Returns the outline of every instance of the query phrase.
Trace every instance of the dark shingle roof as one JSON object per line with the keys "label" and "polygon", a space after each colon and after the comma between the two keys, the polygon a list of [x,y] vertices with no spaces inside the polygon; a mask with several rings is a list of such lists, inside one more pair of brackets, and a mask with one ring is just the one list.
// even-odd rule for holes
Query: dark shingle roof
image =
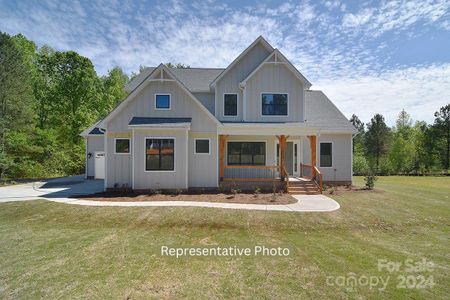
{"label": "dark shingle roof", "polygon": [[96,127],[92,129],[89,133],[90,134],[97,135],[101,135],[105,134],[101,131],[100,130],[98,127]]}
{"label": "dark shingle roof", "polygon": [[192,118],[159,118],[139,117],[133,117],[129,123],[129,125],[143,125],[164,124],[185,123],[190,123],[192,120]]}
{"label": "dark shingle roof", "polygon": [[[219,68],[189,68],[185,69],[169,69],[177,79],[186,86],[186,88],[192,92],[205,92],[209,91],[210,87],[209,86],[212,81],[219,76],[219,74],[225,69]],[[130,82],[126,85],[125,89],[128,91],[133,91],[156,67],[147,67],[138,75]]]}

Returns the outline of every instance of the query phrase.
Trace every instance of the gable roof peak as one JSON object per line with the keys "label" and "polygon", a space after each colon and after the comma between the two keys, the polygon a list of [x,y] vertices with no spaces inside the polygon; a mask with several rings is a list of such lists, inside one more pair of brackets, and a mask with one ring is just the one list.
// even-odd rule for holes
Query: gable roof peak
{"label": "gable roof peak", "polygon": [[220,73],[218,77],[209,85],[213,88],[219,80],[232,68],[252,49],[257,45],[260,44],[268,50],[268,52],[273,52],[274,48],[267,42],[267,40],[261,35],[253,41],[234,61],[229,65],[227,67],[224,71]]}

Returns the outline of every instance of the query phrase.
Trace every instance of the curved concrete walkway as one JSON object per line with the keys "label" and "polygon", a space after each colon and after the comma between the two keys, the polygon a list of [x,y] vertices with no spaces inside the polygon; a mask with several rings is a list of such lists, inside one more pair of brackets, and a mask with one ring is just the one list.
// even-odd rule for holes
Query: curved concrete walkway
{"label": "curved concrete walkway", "polygon": [[340,205],[334,200],[328,197],[321,195],[292,195],[299,201],[296,203],[285,205],[244,204],[232,203],[217,203],[207,202],[185,201],[159,201],[137,202],[96,201],[75,199],[71,198],[46,198],[47,200],[60,203],[90,206],[105,206],[128,207],[202,207],[213,208],[236,209],[253,210],[276,211],[305,212],[327,212],[336,210],[340,208]]}
{"label": "curved concrete walkway", "polygon": [[340,205],[334,200],[323,195],[292,195],[298,202],[286,205],[241,204],[235,203],[219,203],[188,201],[166,201],[132,202],[98,201],[75,199],[76,195],[96,193],[103,191],[103,181],[97,180],[83,180],[78,176],[74,176],[37,183],[33,183],[3,187],[0,187],[0,202],[23,201],[38,199],[44,199],[59,203],[89,206],[141,207],[198,207],[251,210],[278,211],[301,212],[329,212],[339,209]]}

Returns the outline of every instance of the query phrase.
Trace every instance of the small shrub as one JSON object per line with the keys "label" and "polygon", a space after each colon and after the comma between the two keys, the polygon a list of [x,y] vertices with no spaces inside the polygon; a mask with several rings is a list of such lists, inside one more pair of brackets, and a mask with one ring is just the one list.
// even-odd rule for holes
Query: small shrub
{"label": "small shrub", "polygon": [[364,177],[365,185],[365,186],[368,190],[372,190],[373,189],[375,185],[375,181],[377,180],[377,177],[371,172]]}
{"label": "small shrub", "polygon": [[218,188],[218,189],[220,193],[224,193],[225,189],[224,185],[222,184],[220,184]]}
{"label": "small shrub", "polygon": [[178,194],[182,194],[183,190],[179,188],[175,190],[175,194],[180,195]]}
{"label": "small shrub", "polygon": [[261,188],[257,186],[256,186],[252,189],[254,189],[254,194],[257,195],[261,193]]}
{"label": "small shrub", "polygon": [[334,194],[335,190],[334,187],[331,187],[328,189],[327,190],[330,195]]}

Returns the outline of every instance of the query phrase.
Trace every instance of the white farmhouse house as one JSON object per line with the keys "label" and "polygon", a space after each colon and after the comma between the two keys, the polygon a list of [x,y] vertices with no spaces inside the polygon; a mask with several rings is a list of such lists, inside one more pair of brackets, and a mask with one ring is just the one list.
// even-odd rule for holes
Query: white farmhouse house
{"label": "white farmhouse house", "polygon": [[80,134],[86,138],[86,177],[104,179],[105,189],[130,188],[137,190],[162,189],[216,188],[221,185],[238,184],[253,186],[277,183],[292,192],[300,192],[304,185],[314,185],[319,193],[322,182],[350,183],[352,179],[352,136],[357,131],[346,118],[322,91],[310,90],[311,84],[278,49],[274,49],[263,37],[259,37],[225,69],[198,68],[170,69],[163,65],[144,69],[126,88],[130,94],[110,114]]}

